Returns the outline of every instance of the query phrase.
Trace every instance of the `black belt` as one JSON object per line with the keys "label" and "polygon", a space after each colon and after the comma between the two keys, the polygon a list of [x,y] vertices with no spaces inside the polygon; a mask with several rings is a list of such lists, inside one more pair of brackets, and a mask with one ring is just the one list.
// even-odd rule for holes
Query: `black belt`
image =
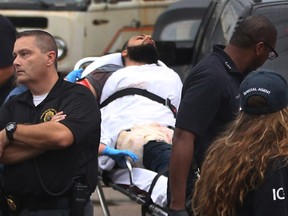
{"label": "black belt", "polygon": [[62,209],[68,209],[71,207],[72,203],[72,196],[70,197],[51,197],[47,198],[29,197],[16,197],[10,195],[6,197],[6,202],[8,206],[9,209],[14,212],[18,212],[23,209],[36,210],[43,210]]}
{"label": "black belt", "polygon": [[177,111],[176,107],[172,104],[170,99],[168,98],[165,99],[145,89],[136,88],[130,87],[132,88],[128,88],[117,91],[111,95],[105,100],[100,104],[100,108],[102,108],[106,106],[111,102],[121,97],[127,96],[130,95],[140,95],[148,98],[152,100],[162,104],[167,107],[171,110],[175,118],[176,118]]}
{"label": "black belt", "polygon": [[[169,125],[165,127],[169,128],[167,129],[175,130],[175,127]],[[130,132],[132,130],[130,129],[125,129],[126,132]]]}

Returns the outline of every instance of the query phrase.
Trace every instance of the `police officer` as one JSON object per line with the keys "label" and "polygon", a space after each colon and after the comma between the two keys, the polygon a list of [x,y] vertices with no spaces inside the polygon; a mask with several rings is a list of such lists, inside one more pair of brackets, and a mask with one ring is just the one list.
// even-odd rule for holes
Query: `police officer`
{"label": "police officer", "polygon": [[3,106],[0,111],[0,162],[4,164],[2,188],[2,197],[8,209],[8,214],[25,216],[32,215],[61,215],[65,216],[72,215],[93,215],[93,207],[90,200],[90,195],[95,189],[97,182],[97,154],[100,136],[100,111],[96,100],[92,93],[85,87],[65,81],[57,71],[57,47],[54,39],[49,33],[39,30],[31,30],[18,33],[13,52],[15,68],[18,82],[27,86],[28,90],[17,96],[10,98]]}

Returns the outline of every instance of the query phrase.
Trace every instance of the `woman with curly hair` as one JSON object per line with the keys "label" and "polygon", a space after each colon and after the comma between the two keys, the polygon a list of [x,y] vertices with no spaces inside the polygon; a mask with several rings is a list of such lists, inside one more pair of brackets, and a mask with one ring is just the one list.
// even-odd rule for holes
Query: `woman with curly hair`
{"label": "woman with curly hair", "polygon": [[273,72],[262,70],[262,71],[250,73],[244,80],[240,87],[241,110],[237,118],[227,128],[227,130],[216,139],[207,152],[206,157],[201,169],[202,171],[200,179],[196,183],[192,202],[195,215],[200,216],[288,216],[288,201],[287,199],[288,191],[288,113],[287,104],[288,92],[286,80],[278,74]]}

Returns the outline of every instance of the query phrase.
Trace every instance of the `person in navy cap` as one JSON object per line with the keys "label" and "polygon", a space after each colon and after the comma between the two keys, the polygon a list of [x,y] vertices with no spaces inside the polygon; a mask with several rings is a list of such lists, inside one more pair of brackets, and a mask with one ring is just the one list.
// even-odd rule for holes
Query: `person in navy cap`
{"label": "person in navy cap", "polygon": [[218,138],[214,142],[210,147],[203,165],[200,179],[196,183],[193,198],[193,208],[195,215],[215,216],[219,215],[224,216],[232,215],[243,216],[269,216],[273,215],[282,216],[288,216],[288,169],[287,165],[288,161],[288,116],[287,101],[288,93],[286,80],[280,75],[274,72],[265,70],[262,70],[257,72],[253,72],[245,78],[240,87],[240,92],[241,110],[238,116]]}

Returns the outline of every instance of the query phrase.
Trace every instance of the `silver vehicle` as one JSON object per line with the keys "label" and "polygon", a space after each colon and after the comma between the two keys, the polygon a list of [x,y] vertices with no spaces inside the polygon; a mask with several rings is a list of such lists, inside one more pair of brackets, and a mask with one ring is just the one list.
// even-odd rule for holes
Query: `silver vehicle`
{"label": "silver vehicle", "polygon": [[140,33],[151,34],[153,30],[153,26],[157,18],[166,7],[177,0],[0,0],[0,14],[9,17],[18,30],[37,29],[41,29],[47,31],[53,35],[58,43],[59,57],[58,69],[62,72],[68,72],[72,70],[75,63],[81,58],[91,56],[97,56],[116,51],[120,48],[125,41],[133,35]]}

